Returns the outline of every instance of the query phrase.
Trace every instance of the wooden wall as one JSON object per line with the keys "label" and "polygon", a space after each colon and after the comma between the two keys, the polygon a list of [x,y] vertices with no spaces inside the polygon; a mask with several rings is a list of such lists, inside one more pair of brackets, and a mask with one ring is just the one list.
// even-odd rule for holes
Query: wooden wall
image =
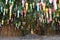
{"label": "wooden wall", "polygon": [[6,27],[2,26],[0,29],[0,36],[21,36],[22,34],[21,30],[20,30],[15,27],[14,27],[13,23],[10,27],[10,25],[4,26]]}

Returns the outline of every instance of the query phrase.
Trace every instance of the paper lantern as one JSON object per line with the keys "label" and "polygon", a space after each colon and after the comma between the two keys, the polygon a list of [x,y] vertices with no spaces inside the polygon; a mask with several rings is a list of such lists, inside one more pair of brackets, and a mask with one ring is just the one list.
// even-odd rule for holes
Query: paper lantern
{"label": "paper lantern", "polygon": [[40,4],[38,3],[37,3],[37,10],[38,12],[40,8]]}
{"label": "paper lantern", "polygon": [[52,10],[53,9],[49,8],[49,13],[50,19],[52,22]]}
{"label": "paper lantern", "polygon": [[9,0],[9,3],[13,2],[11,1],[13,0]]}
{"label": "paper lantern", "polygon": [[58,9],[57,8],[57,2],[56,4],[57,0],[54,0],[53,2],[54,10]]}
{"label": "paper lantern", "polygon": [[32,4],[30,4],[30,8],[32,11]]}
{"label": "paper lantern", "polygon": [[9,15],[10,19],[9,17],[10,20],[12,16],[12,13],[10,13]]}
{"label": "paper lantern", "polygon": [[45,8],[46,4],[45,3],[41,4],[43,5],[43,11],[45,11]]}
{"label": "paper lantern", "polygon": [[48,19],[48,8],[46,8],[46,16]]}
{"label": "paper lantern", "polygon": [[2,26],[4,24],[4,20],[2,20]]}
{"label": "paper lantern", "polygon": [[6,14],[8,14],[8,9],[6,9]]}
{"label": "paper lantern", "polygon": [[22,0],[22,7],[24,7],[25,2],[26,1]]}
{"label": "paper lantern", "polygon": [[5,13],[6,9],[4,8],[3,16],[5,16]]}
{"label": "paper lantern", "polygon": [[48,8],[45,9],[46,13],[48,13]]}
{"label": "paper lantern", "polygon": [[9,10],[10,8],[10,14],[12,11],[12,5],[11,3]]}
{"label": "paper lantern", "polygon": [[27,1],[25,5],[27,6],[25,6],[27,11],[28,9],[28,4]]}
{"label": "paper lantern", "polygon": [[33,1],[32,6],[33,4],[33,9],[35,7],[35,3]]}
{"label": "paper lantern", "polygon": [[8,2],[8,0],[6,0],[5,4],[9,3]]}
{"label": "paper lantern", "polygon": [[20,11],[18,9],[17,14],[18,19],[19,17],[19,15]]}
{"label": "paper lantern", "polygon": [[1,5],[1,12],[3,12],[3,7]]}
{"label": "paper lantern", "polygon": [[53,1],[54,0],[49,0],[49,3],[52,3]]}

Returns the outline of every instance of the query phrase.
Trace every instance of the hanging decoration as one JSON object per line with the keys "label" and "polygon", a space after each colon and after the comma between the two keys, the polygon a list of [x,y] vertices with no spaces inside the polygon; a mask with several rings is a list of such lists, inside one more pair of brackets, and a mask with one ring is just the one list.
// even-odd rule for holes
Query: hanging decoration
{"label": "hanging decoration", "polygon": [[27,11],[28,9],[28,3],[27,1],[25,5],[26,9]]}
{"label": "hanging decoration", "polygon": [[41,4],[43,5],[43,11],[45,11],[45,8],[46,4],[45,3]]}
{"label": "hanging decoration", "polygon": [[[15,28],[18,30],[19,29],[22,28],[22,30],[24,30],[27,33],[26,29],[27,30],[27,27],[28,25],[33,26],[32,28],[28,29],[29,32],[31,32],[31,34],[34,34],[35,27],[37,25],[37,27],[36,28],[39,28],[41,26],[43,27],[44,26],[44,27],[48,25],[48,26],[52,26],[53,24],[54,26],[57,25],[56,27],[58,27],[60,25],[60,14],[59,14],[60,13],[60,0],[31,0],[29,1],[29,0],[27,1],[27,0],[19,0],[18,2],[17,0],[5,0],[5,2],[3,3],[2,0],[0,1],[0,23],[2,24],[0,26],[3,25],[3,26],[6,26],[4,24],[8,25],[8,24],[11,25],[11,24],[14,24]],[[37,30],[40,32],[40,29]],[[46,27],[49,30],[49,28]],[[57,25],[58,23],[59,25]],[[19,3],[19,2],[21,2]],[[54,23],[53,22],[54,21]],[[24,23],[24,22],[26,22]],[[57,22],[55,23],[55,22]],[[49,24],[49,23],[51,23]],[[33,28],[34,28],[34,29]],[[44,29],[44,28],[43,28]],[[29,30],[30,30],[30,31]],[[44,31],[44,30],[43,31]],[[47,31],[47,30],[46,31]]]}
{"label": "hanging decoration", "polygon": [[1,5],[1,12],[3,12],[3,7]]}
{"label": "hanging decoration", "polygon": [[46,8],[46,18],[48,18],[48,8]]}
{"label": "hanging decoration", "polygon": [[35,7],[35,3],[33,1],[32,5],[34,9]]}
{"label": "hanging decoration", "polygon": [[39,13],[40,6],[39,2],[38,4],[37,2],[37,10]]}
{"label": "hanging decoration", "polygon": [[52,12],[50,7],[49,10],[50,19],[52,22]]}
{"label": "hanging decoration", "polygon": [[32,12],[32,4],[30,4],[30,9]]}
{"label": "hanging decoration", "polygon": [[5,4],[9,3],[8,2],[8,0],[6,0]]}
{"label": "hanging decoration", "polygon": [[53,1],[54,9],[55,10],[57,10],[57,2],[56,4],[57,0],[55,0]]}
{"label": "hanging decoration", "polygon": [[22,0],[22,7],[24,7],[25,2],[26,1]]}
{"label": "hanging decoration", "polygon": [[18,9],[17,14],[17,18],[19,18],[20,11]]}
{"label": "hanging decoration", "polygon": [[1,24],[3,25],[4,24],[4,20],[2,18]]}
{"label": "hanging decoration", "polygon": [[4,8],[3,16],[5,16],[5,13],[6,9]]}
{"label": "hanging decoration", "polygon": [[49,0],[49,4],[50,2],[52,5],[53,0]]}

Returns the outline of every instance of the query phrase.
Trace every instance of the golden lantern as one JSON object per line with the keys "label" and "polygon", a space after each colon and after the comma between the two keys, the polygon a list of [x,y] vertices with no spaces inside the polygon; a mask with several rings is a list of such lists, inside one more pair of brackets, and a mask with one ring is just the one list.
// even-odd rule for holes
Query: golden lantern
{"label": "golden lantern", "polygon": [[42,5],[43,7],[43,11],[45,11],[45,8],[46,4],[44,2]]}
{"label": "golden lantern", "polygon": [[28,8],[28,3],[26,2],[25,6],[26,4],[26,11]]}
{"label": "golden lantern", "polygon": [[46,8],[46,13],[48,13],[48,8]]}

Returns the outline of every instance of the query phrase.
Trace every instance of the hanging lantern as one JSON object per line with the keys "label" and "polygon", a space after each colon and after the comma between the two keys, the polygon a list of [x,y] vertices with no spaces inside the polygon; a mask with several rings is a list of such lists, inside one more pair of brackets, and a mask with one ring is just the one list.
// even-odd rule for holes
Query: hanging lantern
{"label": "hanging lantern", "polygon": [[43,5],[43,11],[45,11],[45,8],[46,4],[45,3],[41,4]]}
{"label": "hanging lantern", "polygon": [[32,5],[34,9],[35,7],[35,3],[33,1]]}
{"label": "hanging lantern", "polygon": [[53,1],[54,0],[49,0],[49,3],[52,3]]}
{"label": "hanging lantern", "polygon": [[20,11],[18,9],[17,14],[18,19],[19,17],[19,15]]}
{"label": "hanging lantern", "polygon": [[11,1],[13,0],[9,0],[9,3],[13,2]]}
{"label": "hanging lantern", "polygon": [[25,2],[26,1],[22,0],[22,7],[24,7]]}
{"label": "hanging lantern", "polygon": [[48,19],[48,8],[46,8],[46,16]]}
{"label": "hanging lantern", "polygon": [[3,7],[1,5],[1,12],[3,12]]}
{"label": "hanging lantern", "polygon": [[3,16],[5,16],[5,13],[6,9],[4,8]]}
{"label": "hanging lantern", "polygon": [[11,3],[9,10],[10,8],[10,14],[12,11],[12,5]]}
{"label": "hanging lantern", "polygon": [[57,2],[56,4],[57,0],[54,0],[53,2],[54,10],[58,9],[57,8]]}
{"label": "hanging lantern", "polygon": [[27,1],[25,5],[27,6],[25,6],[27,11],[28,9],[28,4]]}
{"label": "hanging lantern", "polygon": [[46,13],[48,13],[48,8],[46,8]]}
{"label": "hanging lantern", "polygon": [[8,9],[6,9],[6,14],[8,14]]}
{"label": "hanging lantern", "polygon": [[37,10],[38,12],[40,8],[40,4],[38,3],[37,3]]}
{"label": "hanging lantern", "polygon": [[9,17],[10,20],[12,16],[12,13],[10,13],[9,15],[10,19]]}
{"label": "hanging lantern", "polygon": [[30,4],[30,10],[32,10],[32,4]]}
{"label": "hanging lantern", "polygon": [[50,20],[52,20],[52,11],[50,7],[49,10]]}
{"label": "hanging lantern", "polygon": [[5,4],[9,3],[8,2],[8,0],[6,0]]}
{"label": "hanging lantern", "polygon": [[2,26],[4,24],[4,20],[2,18]]}

